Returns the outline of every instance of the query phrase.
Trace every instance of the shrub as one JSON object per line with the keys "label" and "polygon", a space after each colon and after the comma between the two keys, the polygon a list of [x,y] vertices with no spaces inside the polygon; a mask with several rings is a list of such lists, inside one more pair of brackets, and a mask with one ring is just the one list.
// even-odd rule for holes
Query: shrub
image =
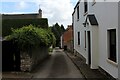
{"label": "shrub", "polygon": [[47,46],[48,47],[54,44],[55,44],[55,40],[56,40],[53,34],[50,30],[46,29],[39,28],[37,27],[32,26],[34,25],[30,25],[28,26],[24,26],[21,28],[16,29],[12,29],[12,34],[8,36],[5,37],[6,40],[11,40],[15,43],[17,43],[18,47],[21,51],[27,51],[31,49],[32,48],[34,48],[42,46]]}
{"label": "shrub", "polygon": [[49,52],[53,52],[53,48],[49,48]]}

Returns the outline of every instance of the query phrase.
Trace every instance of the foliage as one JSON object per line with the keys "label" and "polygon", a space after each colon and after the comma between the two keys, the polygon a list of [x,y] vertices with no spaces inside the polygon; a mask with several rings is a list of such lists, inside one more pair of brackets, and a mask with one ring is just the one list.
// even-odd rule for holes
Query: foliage
{"label": "foliage", "polygon": [[56,43],[54,43],[56,39],[55,38],[53,34],[50,30],[46,29],[39,28],[37,27],[32,26],[34,25],[30,25],[28,26],[24,26],[21,28],[16,29],[12,29],[12,34],[8,36],[5,37],[6,40],[11,40],[15,43],[17,43],[17,46],[18,44],[20,50],[22,51],[26,51],[32,49],[30,48],[34,48],[40,46],[48,46],[48,47],[54,44]]}
{"label": "foliage", "polygon": [[49,48],[49,52],[53,52],[53,48]]}
{"label": "foliage", "polygon": [[8,35],[12,33],[11,28],[17,29],[15,28],[21,28],[23,26],[30,25],[31,24],[35,26],[44,28],[48,28],[48,22],[47,18],[41,18],[39,19],[3,19],[2,22],[2,27],[3,25],[2,30],[2,35],[3,37]]}
{"label": "foliage", "polygon": [[59,26],[59,24],[57,23],[51,27],[51,30],[54,34],[56,38],[56,46],[59,46],[60,44],[60,38],[62,34],[63,34],[65,30],[63,25]]}
{"label": "foliage", "polygon": [[63,25],[61,25],[61,27],[62,35],[65,31],[65,29]]}

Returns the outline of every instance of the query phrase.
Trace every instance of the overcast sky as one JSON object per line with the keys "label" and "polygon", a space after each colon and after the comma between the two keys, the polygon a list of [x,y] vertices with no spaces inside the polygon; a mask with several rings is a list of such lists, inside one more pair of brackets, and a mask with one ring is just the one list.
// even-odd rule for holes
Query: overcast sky
{"label": "overcast sky", "polygon": [[1,4],[0,5],[3,8],[0,11],[0,13],[9,14],[14,14],[29,13],[37,13],[39,8],[39,4],[43,12],[43,16],[44,18],[48,18],[49,24],[50,25],[52,25],[56,23],[57,21],[59,24],[63,24],[65,27],[66,29],[67,25],[73,24],[72,23],[72,14],[74,7],[78,0],[30,0],[32,1],[28,0],[3,0]]}

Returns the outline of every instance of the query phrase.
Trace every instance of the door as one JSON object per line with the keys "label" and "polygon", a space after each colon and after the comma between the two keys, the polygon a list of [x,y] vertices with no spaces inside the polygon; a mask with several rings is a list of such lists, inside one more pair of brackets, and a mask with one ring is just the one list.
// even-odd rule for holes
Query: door
{"label": "door", "polygon": [[88,38],[88,64],[91,65],[91,37],[90,39],[91,35],[90,37],[90,31],[87,32]]}
{"label": "door", "polygon": [[12,41],[3,41],[2,44],[2,71],[20,71],[20,52],[18,48],[17,49],[17,45],[13,44],[15,45],[13,45]]}
{"label": "door", "polygon": [[13,71],[14,69],[14,64],[13,51],[12,47],[13,47],[11,42],[9,41],[3,41],[2,44],[2,71]]}

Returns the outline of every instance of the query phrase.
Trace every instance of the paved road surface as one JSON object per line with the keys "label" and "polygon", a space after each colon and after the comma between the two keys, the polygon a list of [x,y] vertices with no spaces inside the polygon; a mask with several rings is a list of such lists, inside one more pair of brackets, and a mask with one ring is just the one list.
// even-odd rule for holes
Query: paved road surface
{"label": "paved road surface", "polygon": [[83,78],[82,74],[80,72],[68,57],[63,51],[57,48],[53,51],[53,52],[50,58],[43,63],[40,64],[35,70],[35,72],[33,72],[34,76],[33,74],[33,78]]}

